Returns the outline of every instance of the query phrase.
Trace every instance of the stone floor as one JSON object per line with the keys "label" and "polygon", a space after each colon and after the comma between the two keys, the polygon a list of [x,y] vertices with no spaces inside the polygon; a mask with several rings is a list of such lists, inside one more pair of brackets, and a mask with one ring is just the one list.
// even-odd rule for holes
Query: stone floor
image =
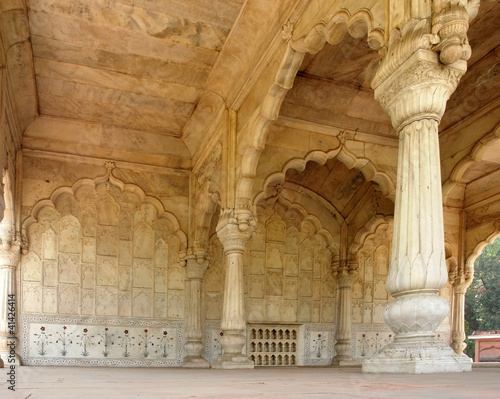
{"label": "stone floor", "polygon": [[6,389],[4,370],[1,370],[0,399],[57,399],[100,398],[111,399],[146,398],[150,399],[165,398],[270,398],[281,399],[306,398],[310,399],[323,398],[399,398],[403,399],[420,398],[479,398],[483,399],[500,398],[500,368],[475,368],[469,373],[414,375],[370,375],[362,374],[360,368],[343,369],[333,368],[299,368],[275,369],[259,368],[252,370],[215,370],[140,368],[37,367],[26,367],[16,368],[16,393]]}

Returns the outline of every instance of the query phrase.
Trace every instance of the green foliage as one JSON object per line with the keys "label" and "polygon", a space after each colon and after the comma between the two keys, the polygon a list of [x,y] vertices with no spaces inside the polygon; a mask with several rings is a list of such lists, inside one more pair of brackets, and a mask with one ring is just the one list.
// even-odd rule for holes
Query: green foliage
{"label": "green foliage", "polygon": [[[495,242],[485,247],[482,253],[476,260],[474,264],[474,279],[465,296],[465,328],[467,337],[475,331],[481,331],[500,330],[500,236]],[[467,355],[473,357],[474,348],[474,341],[466,339],[467,347],[465,351]]]}

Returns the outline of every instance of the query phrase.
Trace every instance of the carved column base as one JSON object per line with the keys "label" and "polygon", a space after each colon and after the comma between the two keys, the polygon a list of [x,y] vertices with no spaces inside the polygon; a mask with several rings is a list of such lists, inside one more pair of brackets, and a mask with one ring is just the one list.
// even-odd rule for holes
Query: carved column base
{"label": "carved column base", "polygon": [[380,373],[415,374],[447,372],[460,372],[471,371],[472,363],[468,357],[458,355],[448,346],[433,337],[429,337],[425,338],[421,336],[414,337],[396,337],[393,343],[387,345],[380,352],[370,359],[367,359],[362,365],[362,371],[365,373]]}
{"label": "carved column base", "polygon": [[[19,343],[17,339],[10,339],[0,338],[0,368],[4,367],[8,367],[11,365],[21,366],[22,365],[20,356],[16,352],[15,354],[15,349],[19,347]],[[1,364],[3,360],[3,365]]]}
{"label": "carved column base", "polygon": [[212,364],[212,368],[217,369],[250,369],[254,368],[254,362],[241,352],[245,343],[245,337],[241,334],[237,332],[226,332],[221,338],[220,343],[224,350],[224,354],[218,357]]}
{"label": "carved column base", "polygon": [[207,360],[200,356],[188,356],[184,359],[183,363],[183,367],[188,368],[209,368],[210,366],[209,362]]}
{"label": "carved column base", "polygon": [[350,339],[349,341],[338,341],[335,345],[335,349],[337,354],[332,360],[332,365],[343,366],[352,366],[361,364],[350,355],[351,345]]}
{"label": "carved column base", "polygon": [[236,353],[234,354],[224,354],[218,357],[212,364],[212,369],[254,369],[254,362],[250,360],[247,356],[240,353]]}

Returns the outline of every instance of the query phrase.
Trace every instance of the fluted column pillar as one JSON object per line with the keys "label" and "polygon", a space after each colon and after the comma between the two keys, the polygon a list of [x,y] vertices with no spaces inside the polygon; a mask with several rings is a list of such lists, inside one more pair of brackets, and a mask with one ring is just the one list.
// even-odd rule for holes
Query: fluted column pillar
{"label": "fluted column pillar", "polygon": [[438,127],[448,99],[466,70],[466,61],[460,60],[447,66],[440,63],[438,53],[422,49],[416,51],[375,89],[375,97],[390,115],[392,123],[399,135],[399,152],[391,262],[386,284],[387,290],[395,299],[386,308],[384,318],[395,334],[394,342],[383,348],[381,352],[363,363],[363,372],[415,373],[448,372],[470,370],[470,363],[463,362],[450,347],[435,338],[435,330],[447,315],[449,308],[447,301],[437,294],[447,281],[447,272],[444,253],[444,235]]}
{"label": "fluted column pillar", "polygon": [[236,210],[228,209],[222,213],[217,229],[218,236],[224,248],[226,274],[225,279],[223,305],[221,325],[222,335],[220,342],[223,352],[212,364],[212,368],[229,369],[254,368],[254,363],[242,351],[245,344],[245,338],[243,334],[246,328],[244,305],[243,255],[246,245],[252,234],[253,230],[252,226],[246,223],[239,223]]}
{"label": "fluted column pillar", "polygon": [[186,278],[188,282],[189,299],[188,312],[186,320],[186,339],[185,348],[186,356],[183,362],[183,367],[194,368],[209,368],[209,362],[201,356],[204,347],[203,340],[202,315],[201,312],[201,283],[204,275],[207,269],[208,263],[203,256],[197,257],[193,257],[187,259],[186,272]]}
{"label": "fluted column pillar", "polygon": [[349,265],[345,264],[340,270],[337,278],[339,293],[339,308],[338,327],[336,337],[335,351],[336,355],[332,360],[333,365],[345,366],[358,364],[351,355],[351,350],[352,346],[351,339],[352,313],[352,285],[356,276],[356,269],[355,264],[351,262]]}
{"label": "fluted column pillar", "polygon": [[12,365],[20,365],[20,358],[16,352],[19,350],[19,342],[17,336],[17,316],[20,310],[20,298],[16,292],[16,270],[20,261],[20,246],[15,243],[11,245],[3,243],[0,249],[0,357],[3,361],[5,367]]}
{"label": "fluted column pillar", "polygon": [[464,341],[466,340],[465,326],[465,294],[472,281],[472,278],[466,278],[463,276],[458,276],[453,283],[453,307],[451,333],[451,341],[452,339],[451,347],[458,356],[466,356],[463,352],[467,345]]}

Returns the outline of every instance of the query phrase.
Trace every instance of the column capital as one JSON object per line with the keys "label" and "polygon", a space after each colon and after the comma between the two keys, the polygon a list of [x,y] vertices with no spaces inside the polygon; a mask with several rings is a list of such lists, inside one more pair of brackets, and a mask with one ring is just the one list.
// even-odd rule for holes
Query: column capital
{"label": "column capital", "polygon": [[249,213],[245,210],[227,208],[221,211],[219,222],[216,229],[218,237],[224,248],[225,253],[234,252],[238,252],[243,253],[247,244],[253,233],[256,222],[251,212]]}
{"label": "column capital", "polygon": [[17,268],[20,261],[21,253],[21,247],[20,243],[16,242],[12,242],[11,244],[4,244],[0,245],[0,268]]}
{"label": "column capital", "polygon": [[411,122],[422,119],[432,119],[439,122],[445,110],[447,100],[455,90],[461,77],[465,74],[467,67],[466,61],[459,60],[450,65],[444,65],[440,63],[438,54],[430,50],[419,49],[412,55],[389,76],[375,88],[374,96],[390,116],[393,126],[398,132]]}
{"label": "column capital", "polygon": [[201,258],[192,257],[187,259],[186,268],[186,275],[187,279],[192,280],[201,280],[203,277],[208,267],[208,260]]}

